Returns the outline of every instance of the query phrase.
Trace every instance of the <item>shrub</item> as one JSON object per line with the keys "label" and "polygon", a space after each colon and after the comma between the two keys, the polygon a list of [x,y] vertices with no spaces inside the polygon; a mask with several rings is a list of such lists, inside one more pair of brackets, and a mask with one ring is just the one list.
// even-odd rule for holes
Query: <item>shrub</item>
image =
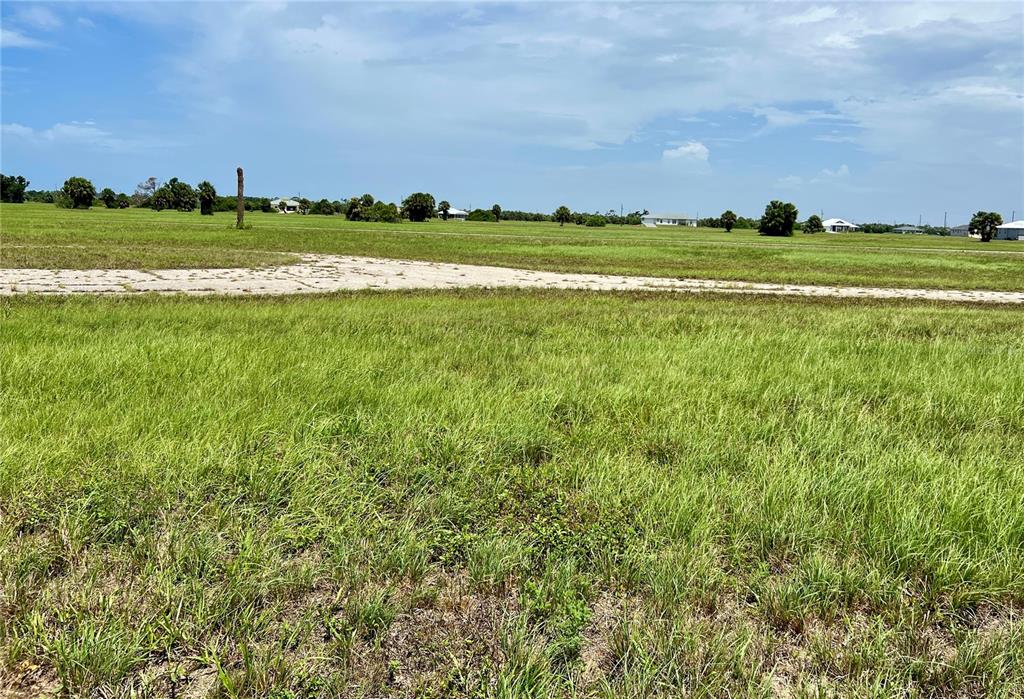
{"label": "shrub", "polygon": [[61,191],[67,198],[70,202],[70,206],[65,208],[90,208],[96,196],[96,191],[91,181],[82,177],[71,177],[65,181]]}
{"label": "shrub", "polygon": [[111,188],[107,187],[101,191],[98,198],[108,208],[115,208],[117,204],[117,195]]}
{"label": "shrub", "polygon": [[409,218],[410,221],[418,222],[426,220],[434,215],[436,207],[434,197],[428,193],[418,192],[410,195],[402,201],[402,213]]}
{"label": "shrub", "polygon": [[767,205],[760,222],[759,229],[761,235],[778,236],[792,236],[798,213],[797,208],[791,203],[774,200]]}
{"label": "shrub", "polygon": [[25,200],[25,193],[27,186],[31,183],[22,176],[9,176],[0,174],[0,201],[10,203],[23,203]]}
{"label": "shrub", "polygon": [[584,220],[584,225],[587,227],[605,227],[607,222],[604,216],[598,215],[587,215]]}

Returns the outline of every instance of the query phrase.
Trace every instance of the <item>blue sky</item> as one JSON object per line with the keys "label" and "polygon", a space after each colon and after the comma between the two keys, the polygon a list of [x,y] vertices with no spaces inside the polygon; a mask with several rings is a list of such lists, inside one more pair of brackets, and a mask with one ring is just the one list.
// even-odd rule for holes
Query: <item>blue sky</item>
{"label": "blue sky", "polygon": [[236,165],[246,167],[248,192],[336,199],[366,192],[391,201],[423,189],[462,207],[501,204],[504,208],[549,211],[563,203],[579,210],[644,209],[716,214],[727,208],[755,217],[772,198],[791,200],[802,210],[859,221],[888,220],[962,223],[973,210],[1024,211],[1024,12],[1018,3],[590,3],[182,3],[178,2],[42,3],[5,1],[0,7],[2,59],[2,170],[27,176],[35,188],[56,188],[71,174],[129,193],[145,177],[211,180],[220,191],[230,192]]}

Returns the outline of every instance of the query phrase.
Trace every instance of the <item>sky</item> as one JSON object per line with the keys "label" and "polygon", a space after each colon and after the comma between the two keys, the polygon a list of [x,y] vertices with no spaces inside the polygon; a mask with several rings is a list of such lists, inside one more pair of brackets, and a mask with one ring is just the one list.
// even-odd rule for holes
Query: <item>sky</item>
{"label": "sky", "polygon": [[0,3],[0,170],[28,177],[31,188],[54,189],[74,174],[127,193],[146,177],[210,180],[222,194],[233,192],[235,166],[245,167],[247,194],[339,199],[368,192],[391,202],[424,190],[461,208],[486,207],[549,212],[561,204],[583,211],[652,210],[711,216],[728,209],[756,218],[770,199],[793,201],[803,217],[815,213],[861,222],[964,223],[975,210],[1024,213],[1024,5],[1017,3],[621,3],[345,3],[19,2]]}

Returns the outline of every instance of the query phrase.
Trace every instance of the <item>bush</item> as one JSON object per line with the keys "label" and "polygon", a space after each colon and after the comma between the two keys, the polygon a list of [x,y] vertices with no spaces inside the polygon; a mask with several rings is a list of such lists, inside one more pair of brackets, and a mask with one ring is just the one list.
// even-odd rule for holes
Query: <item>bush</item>
{"label": "bush", "polygon": [[587,227],[605,227],[607,222],[604,216],[598,215],[587,215],[584,220],[584,225]]}
{"label": "bush", "polygon": [[107,187],[101,191],[98,198],[108,209],[117,207],[117,195],[111,188]]}
{"label": "bush", "polygon": [[467,215],[467,221],[486,222],[495,222],[494,214],[490,210],[475,209]]}
{"label": "bush", "polygon": [[374,222],[386,222],[393,223],[401,221],[401,213],[396,205],[392,203],[386,203],[381,201],[377,201],[367,209],[362,209],[362,214],[363,220]]}
{"label": "bush", "polygon": [[817,215],[811,215],[802,227],[802,231],[807,234],[819,233],[824,231],[822,219]]}
{"label": "bush", "polygon": [[760,222],[759,229],[761,235],[778,236],[792,236],[794,227],[798,216],[798,209],[791,203],[773,200],[767,206]]}
{"label": "bush", "polygon": [[433,216],[435,212],[436,206],[434,197],[430,194],[421,192],[410,194],[402,203],[402,213],[409,218],[410,221],[419,222],[423,221]]}
{"label": "bush", "polygon": [[96,190],[90,180],[82,177],[71,177],[65,181],[61,191],[67,198],[70,202],[71,206],[65,208],[90,208],[96,196]]}
{"label": "bush", "polygon": [[31,183],[22,176],[9,176],[0,174],[0,201],[10,203],[23,203],[25,200],[25,193],[27,186]]}

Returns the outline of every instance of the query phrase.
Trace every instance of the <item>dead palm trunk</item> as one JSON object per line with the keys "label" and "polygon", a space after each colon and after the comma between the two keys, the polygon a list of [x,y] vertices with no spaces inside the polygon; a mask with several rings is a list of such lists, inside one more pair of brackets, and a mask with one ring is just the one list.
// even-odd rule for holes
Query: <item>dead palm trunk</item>
{"label": "dead palm trunk", "polygon": [[238,166],[237,171],[237,217],[236,228],[241,229],[243,228],[244,213],[244,177],[242,168]]}

